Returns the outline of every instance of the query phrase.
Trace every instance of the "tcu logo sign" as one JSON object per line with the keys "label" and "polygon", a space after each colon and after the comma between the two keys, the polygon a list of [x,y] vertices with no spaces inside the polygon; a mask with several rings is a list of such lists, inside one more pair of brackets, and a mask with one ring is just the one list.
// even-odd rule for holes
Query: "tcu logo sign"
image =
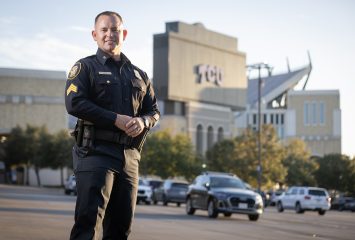
{"label": "tcu logo sign", "polygon": [[221,85],[223,78],[223,73],[221,69],[215,66],[208,65],[204,64],[197,66],[198,80],[199,83],[202,83],[206,81],[208,82],[212,82],[219,86],[221,86]]}

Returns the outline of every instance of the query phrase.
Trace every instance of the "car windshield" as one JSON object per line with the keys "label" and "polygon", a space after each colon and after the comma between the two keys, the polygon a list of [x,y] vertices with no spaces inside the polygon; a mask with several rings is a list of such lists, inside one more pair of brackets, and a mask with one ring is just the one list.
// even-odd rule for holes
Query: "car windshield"
{"label": "car windshield", "polygon": [[309,194],[315,196],[326,196],[326,195],[325,191],[321,190],[309,190]]}
{"label": "car windshield", "polygon": [[188,188],[188,184],[182,183],[172,183],[172,187],[175,188],[187,189]]}
{"label": "car windshield", "polygon": [[240,179],[236,178],[217,177],[211,177],[210,186],[212,188],[237,188],[244,189],[246,188],[244,184]]}

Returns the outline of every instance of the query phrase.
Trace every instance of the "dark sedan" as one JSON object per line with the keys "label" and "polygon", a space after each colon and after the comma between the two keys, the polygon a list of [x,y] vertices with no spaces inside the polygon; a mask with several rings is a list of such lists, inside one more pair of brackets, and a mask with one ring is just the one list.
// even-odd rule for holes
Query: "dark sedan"
{"label": "dark sedan", "polygon": [[234,213],[244,214],[248,215],[250,221],[257,221],[259,217],[263,212],[263,200],[259,194],[246,188],[245,183],[236,176],[224,173],[206,172],[197,177],[193,183],[189,187],[186,199],[186,214],[193,215],[196,209],[207,210],[208,216],[211,218],[216,218],[219,213],[223,213],[225,217],[229,217]]}

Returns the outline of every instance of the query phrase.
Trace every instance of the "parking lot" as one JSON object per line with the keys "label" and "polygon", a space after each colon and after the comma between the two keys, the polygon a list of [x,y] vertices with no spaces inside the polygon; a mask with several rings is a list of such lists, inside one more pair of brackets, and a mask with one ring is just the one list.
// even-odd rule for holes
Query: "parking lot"
{"label": "parking lot", "polygon": [[[324,216],[320,216],[315,212],[307,212],[303,214],[297,214],[293,211],[287,211],[280,213],[273,207],[267,208],[265,212],[257,222],[250,222],[245,215],[233,215],[229,219],[221,215],[216,219],[209,219],[205,211],[196,211],[195,215],[189,216],[185,214],[184,205],[177,207],[174,203],[167,206],[157,205],[142,205],[137,206],[133,229],[130,239],[135,240],[163,240],[167,239],[176,240],[191,239],[198,240],[265,239],[347,239],[354,239],[355,233],[355,213],[349,212],[328,211]],[[33,240],[59,240],[68,239],[73,220],[75,201],[75,196],[65,196],[62,189],[53,189],[0,185],[0,240]]]}

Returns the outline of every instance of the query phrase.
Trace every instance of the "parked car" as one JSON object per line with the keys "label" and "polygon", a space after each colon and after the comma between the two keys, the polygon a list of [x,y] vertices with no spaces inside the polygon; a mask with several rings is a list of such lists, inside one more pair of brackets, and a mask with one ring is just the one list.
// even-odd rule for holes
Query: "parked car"
{"label": "parked car", "polygon": [[223,213],[225,217],[229,217],[234,213],[244,214],[248,215],[250,221],[257,221],[259,217],[263,212],[263,201],[261,195],[247,188],[243,181],[236,176],[227,173],[211,172],[205,172],[196,177],[192,184],[189,187],[186,198],[186,213],[189,215],[193,215],[197,209],[203,210],[207,210],[208,216],[211,218],[217,218],[219,213]]}
{"label": "parked car", "polygon": [[353,212],[355,212],[355,198],[353,198],[345,202],[344,207],[342,210],[349,210]]}
{"label": "parked car", "polygon": [[163,180],[158,179],[146,178],[148,179],[143,179],[143,182],[147,185],[151,187],[153,191],[157,188],[161,186],[163,184]]}
{"label": "parked car", "polygon": [[350,210],[352,209],[347,209],[350,205],[351,207],[351,202],[355,202],[355,198],[351,197],[347,197],[342,196],[334,198],[334,200],[332,199],[331,205],[331,209],[339,210],[340,211],[346,210]]}
{"label": "parked car", "polygon": [[139,179],[138,189],[137,196],[137,203],[143,202],[148,205],[150,205],[152,201],[152,190],[151,186],[146,185],[142,179]]}
{"label": "parked car", "polygon": [[268,205],[272,206],[276,206],[276,204],[278,200],[278,199],[284,192],[284,190],[282,189],[281,189],[274,191],[270,191],[268,192],[269,198]]}
{"label": "parked car", "polygon": [[159,187],[154,190],[153,200],[154,204],[157,204],[158,202],[162,202],[164,206],[168,205],[168,203],[176,203],[179,207],[181,203],[185,203],[187,188],[188,190],[188,183],[185,181],[175,180],[167,179],[169,180],[165,180],[163,184]]}
{"label": "parked car", "polygon": [[292,209],[296,211],[296,213],[304,213],[304,211],[318,211],[319,215],[325,215],[326,211],[330,209],[330,198],[328,193],[326,189],[314,187],[300,186],[295,186],[290,188],[289,188],[287,192],[280,197],[277,202],[277,208],[279,212],[283,212],[285,208],[286,209]]}
{"label": "parked car", "polygon": [[70,195],[72,193],[75,195],[77,195],[76,184],[76,180],[75,175],[70,175],[64,185],[64,191],[66,195]]}

